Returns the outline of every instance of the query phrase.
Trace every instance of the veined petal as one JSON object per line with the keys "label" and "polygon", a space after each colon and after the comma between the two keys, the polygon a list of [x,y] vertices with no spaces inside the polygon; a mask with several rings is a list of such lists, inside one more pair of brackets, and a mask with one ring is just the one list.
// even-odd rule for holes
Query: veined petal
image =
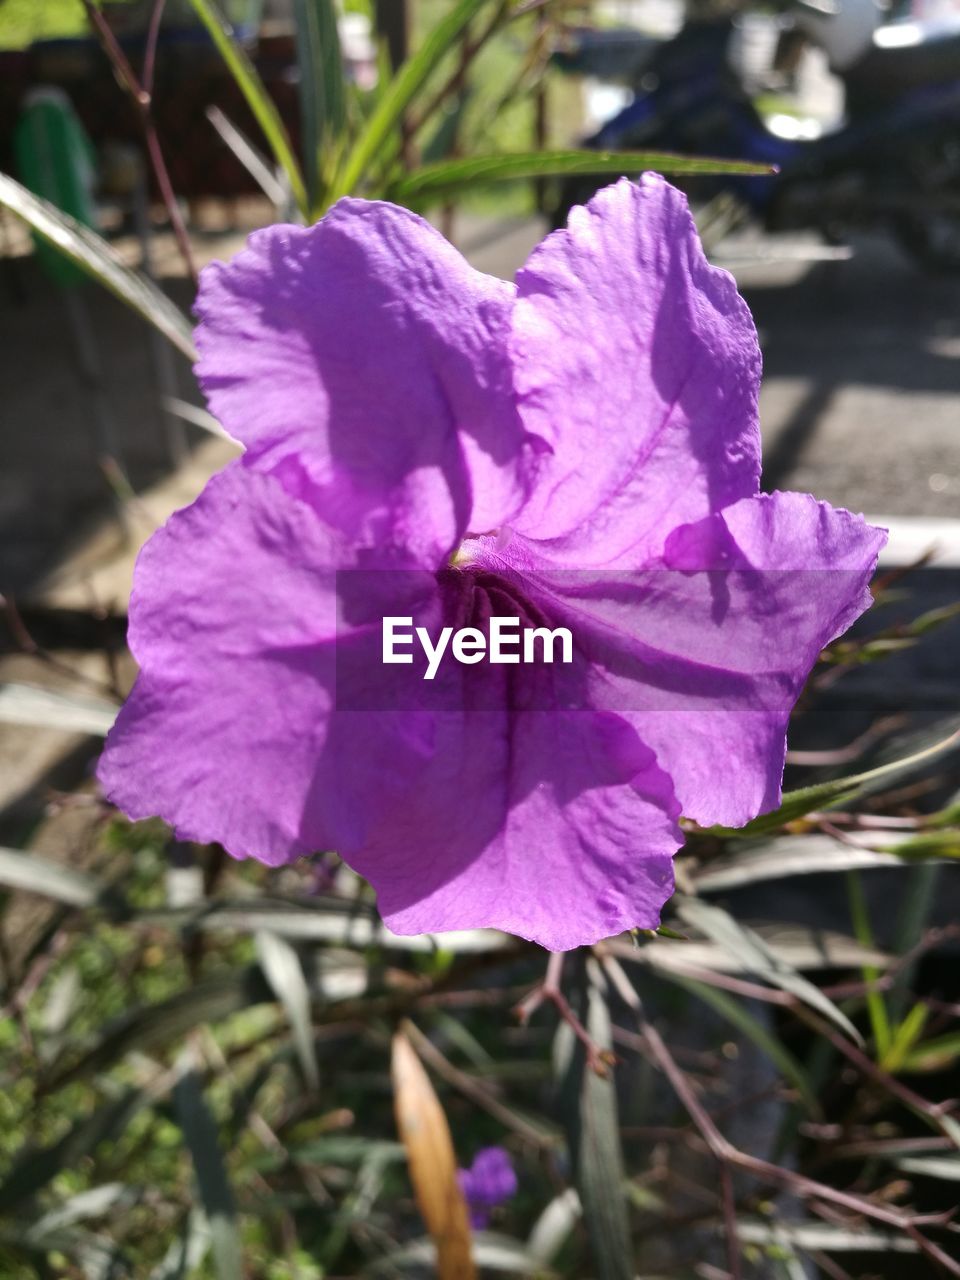
{"label": "veined petal", "polygon": [[379,550],[410,549],[422,563],[440,564],[469,526],[480,530],[501,524],[523,502],[535,456],[516,413],[506,341],[515,287],[473,270],[439,232],[411,212],[385,203],[343,199],[314,227],[274,226],[253,234],[246,249],[227,265],[214,263],[203,272],[198,303],[198,374],[213,413],[246,448],[245,465],[278,472],[289,484],[291,458],[296,460],[294,488],[305,474],[316,489],[313,499],[325,517],[357,541]]}
{"label": "veined petal", "polygon": [[535,545],[521,538],[500,547],[488,539],[475,553],[493,565],[512,565],[523,572],[531,595],[554,625],[568,625],[573,637],[577,673],[589,705],[614,711],[630,723],[674,783],[684,814],[702,823],[738,826],[779,804],[788,717],[822,648],[851,624],[872,602],[868,585],[886,535],[856,516],[799,493],[754,496],[671,534],[661,564],[641,571],[561,570],[535,558]]}
{"label": "veined petal", "polygon": [[[106,794],[130,817],[162,816],[183,839],[222,843],[232,855],[278,864],[318,850],[358,845],[380,812],[401,798],[431,751],[432,727],[427,717],[390,712],[389,690],[378,700],[375,683],[382,677],[380,621],[354,628],[343,618],[333,536],[310,507],[291,498],[276,478],[249,470],[236,461],[213,479],[195,504],[173,516],[147,544],[138,560],[131,609],[130,642],[142,671],[107,741],[98,772]],[[339,691],[348,689],[352,671],[361,673],[370,709],[334,716]],[[404,573],[393,579],[412,592],[430,590],[433,576]]]}
{"label": "veined petal", "polygon": [[655,927],[673,888],[672,855],[683,840],[676,821],[680,813],[670,781],[627,723],[613,715],[586,710],[565,712],[483,710],[437,717],[438,749],[404,804],[350,861],[376,887],[380,912],[393,930],[404,934],[482,927],[498,928],[556,950],[566,950],[635,927]]}
{"label": "veined petal", "polygon": [[774,696],[762,707],[720,705],[708,716],[663,716],[642,726],[644,736],[674,780],[686,814],[699,822],[737,826],[780,804],[789,715],[822,649],[851,625],[872,603],[869,583],[888,535],[856,515],[800,493],[773,493],[740,501],[712,518],[673,533],[664,561],[681,569],[688,585],[709,607],[709,617],[692,618],[684,609],[671,631],[693,657],[764,681]]}
{"label": "veined petal", "polygon": [[543,545],[541,553],[569,566],[641,566],[660,553],[669,531],[757,492],[759,485],[759,437],[757,415],[760,357],[753,320],[730,275],[707,264],[684,196],[655,175],[645,174],[638,185],[623,179],[571,213],[568,227],[547,237],[520,271],[511,345],[523,424],[551,445],[535,490],[514,526]]}

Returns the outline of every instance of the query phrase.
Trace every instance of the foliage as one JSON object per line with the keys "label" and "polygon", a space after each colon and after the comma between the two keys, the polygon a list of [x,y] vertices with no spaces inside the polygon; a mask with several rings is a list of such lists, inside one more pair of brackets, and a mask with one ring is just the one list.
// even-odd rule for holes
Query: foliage
{"label": "foliage", "polygon": [[[955,802],[942,788],[956,757],[956,734],[935,741],[870,742],[847,777],[792,791],[758,834],[690,831],[665,935],[614,940],[547,966],[536,948],[481,931],[435,939],[393,937],[380,926],[364,885],[328,855],[279,871],[227,861],[217,849],[175,848],[159,824],[129,825],[101,806],[91,810],[98,852],[93,867],[66,878],[38,854],[0,857],[0,881],[13,886],[3,921],[9,955],[3,997],[11,1014],[0,1035],[0,1265],[16,1276],[187,1276],[309,1280],[329,1275],[416,1275],[434,1255],[422,1218],[463,1275],[462,1245],[438,1234],[453,1165],[429,1154],[448,1120],[460,1165],[486,1144],[506,1144],[519,1167],[520,1192],[486,1232],[473,1233],[473,1258],[482,1273],[617,1277],[662,1270],[692,1276],[698,1259],[736,1275],[794,1275],[801,1258],[869,1256],[873,1272],[907,1253],[957,1275],[942,1206],[956,1177],[960,1126],[938,1102],[941,1078],[960,1063],[956,1010],[918,987],[917,958],[944,937],[926,924],[938,863],[925,861],[924,838],[937,835],[936,856],[960,856]],[[748,926],[724,901],[731,888],[782,884],[782,877],[826,870],[851,879],[850,922],[844,935],[784,922]],[[858,875],[901,858],[913,885],[904,902],[897,957],[877,946]],[[30,887],[50,902],[42,921],[18,936],[18,907]],[[738,1072],[763,1083],[765,1126],[750,1128],[754,1099]],[[398,1142],[390,1090],[391,1039],[402,1131]],[[810,697],[837,666],[834,648],[814,674]],[[925,781],[933,806],[898,801]]]}
{"label": "foliage", "polygon": [[0,49],[19,49],[28,46],[32,41],[49,38],[78,36],[86,31],[86,22],[81,0],[43,0],[42,4],[34,0],[0,0]]}

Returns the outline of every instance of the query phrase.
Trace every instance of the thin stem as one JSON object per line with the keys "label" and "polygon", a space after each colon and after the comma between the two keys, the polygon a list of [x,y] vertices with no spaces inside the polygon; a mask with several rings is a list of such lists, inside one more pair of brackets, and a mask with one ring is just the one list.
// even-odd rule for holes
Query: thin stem
{"label": "thin stem", "polygon": [[[703,983],[752,999],[756,999],[781,1007],[788,1007],[802,1021],[825,1038],[863,1073],[874,1080],[911,1110],[924,1118],[955,1146],[953,1126],[944,1123],[944,1116],[953,1108],[954,1102],[931,1103],[898,1080],[870,1057],[859,1050],[828,1022],[791,995],[723,974],[686,965],[682,971],[684,975]],[[874,986],[880,987],[889,982],[890,974],[873,984],[859,984],[855,994],[862,995]],[[630,959],[632,953],[624,952],[618,943],[608,944],[604,945],[606,955],[624,954]],[[835,989],[827,988],[825,993],[836,994]]]}
{"label": "thin stem", "polygon": [[[151,92],[139,80],[109,25],[92,0],[82,0],[88,18],[98,34],[106,54],[131,96],[139,114],[149,157],[181,256],[193,281],[197,283],[198,273],[189,238],[174,192],[151,113],[152,103]],[[148,36],[149,78],[151,87],[153,82],[156,38],[152,55]],[[162,10],[162,0],[158,0],[153,16],[159,29],[159,14]],[[145,80],[148,69],[145,65]]]}
{"label": "thin stem", "polygon": [[156,55],[161,23],[167,0],[154,0],[147,36],[142,79],[143,88],[148,97],[152,100],[155,78]]}
{"label": "thin stem", "polygon": [[944,1226],[950,1221],[954,1211],[935,1214],[909,1214],[818,1182],[810,1178],[739,1150],[724,1137],[699,1101],[656,1028],[646,1018],[641,1001],[616,959],[608,953],[602,957],[602,963],[612,983],[636,1017],[648,1056],[663,1072],[711,1152],[722,1165],[737,1167],[763,1180],[786,1187],[795,1195],[813,1202],[831,1204],[904,1231],[922,1251],[949,1274],[960,1278],[960,1263],[955,1263],[941,1250],[920,1233],[919,1227],[925,1225]]}
{"label": "thin stem", "polygon": [[736,1205],[732,1177],[729,1164],[723,1160],[720,1165],[721,1199],[724,1216],[728,1266],[731,1280],[742,1280],[742,1261],[737,1228]]}
{"label": "thin stem", "polygon": [[553,1147],[553,1141],[500,1101],[483,1082],[457,1068],[411,1020],[404,1019],[403,1028],[419,1056],[453,1087],[490,1114],[502,1124],[538,1147]]}
{"label": "thin stem", "polygon": [[139,82],[131,65],[104,16],[91,0],[82,0],[88,19],[94,27],[114,68],[141,109],[149,106],[150,97]]}
{"label": "thin stem", "polygon": [[467,69],[480,51],[499,29],[502,24],[514,17],[508,11],[508,0],[501,0],[490,20],[480,33],[471,41],[464,40],[459,65],[416,116],[408,117],[408,136],[413,137],[432,116],[463,78]]}
{"label": "thin stem", "polygon": [[545,978],[514,1010],[515,1015],[522,1024],[526,1025],[533,1013],[545,1002],[552,1003],[562,1019],[571,1029],[586,1051],[588,1067],[604,1079],[616,1058],[607,1050],[601,1049],[594,1041],[571,1007],[561,989],[564,953],[556,952],[550,955]]}

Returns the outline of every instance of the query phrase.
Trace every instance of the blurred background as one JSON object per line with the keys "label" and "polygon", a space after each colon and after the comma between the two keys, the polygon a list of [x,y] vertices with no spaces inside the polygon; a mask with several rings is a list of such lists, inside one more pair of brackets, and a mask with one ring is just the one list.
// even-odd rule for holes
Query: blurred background
{"label": "blurred background", "polygon": [[[770,1277],[960,1275],[960,1236],[947,1220],[960,1184],[960,1124],[942,1104],[960,1092],[958,692],[960,688],[960,10],[954,0],[797,0],[775,5],[647,0],[0,0],[0,1002],[0,1277],[265,1277],[456,1275]],[[395,940],[379,927],[367,889],[329,854],[277,872],[172,842],[161,824],[128,825],[101,801],[91,777],[100,742],[135,674],[124,640],[133,561],[143,540],[236,452],[206,412],[190,368],[189,314],[199,268],[237,253],[251,229],[280,220],[312,221],[345,192],[392,198],[428,215],[479,269],[511,279],[534,245],[602,184],[653,167],[687,189],[709,258],[734,273],[761,334],[764,487],[807,490],[891,529],[875,590],[879,606],[823,656],[796,716],[786,785],[813,788],[746,836],[690,831],[667,937],[622,939],[566,961],[562,978],[538,950],[483,931],[449,938]],[[474,1224],[440,1209],[462,1188]]]}

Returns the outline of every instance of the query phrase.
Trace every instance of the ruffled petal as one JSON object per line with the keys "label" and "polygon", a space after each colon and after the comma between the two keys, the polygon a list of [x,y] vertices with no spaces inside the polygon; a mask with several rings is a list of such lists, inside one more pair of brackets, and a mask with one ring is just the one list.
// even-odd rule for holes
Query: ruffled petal
{"label": "ruffled petal", "polygon": [[548,236],[520,271],[511,345],[523,424],[552,447],[530,500],[512,525],[543,544],[542,554],[569,566],[641,566],[660,553],[668,532],[759,491],[759,436],[757,415],[760,357],[753,320],[730,275],[707,264],[683,195],[653,174],[645,174],[638,185],[623,179],[571,213],[568,228]]}
{"label": "ruffled petal", "polygon": [[677,567],[693,598],[699,595],[703,605],[698,619],[684,608],[668,634],[684,636],[682,652],[714,667],[748,675],[765,691],[762,705],[717,706],[709,716],[659,717],[658,724],[643,719],[642,731],[676,784],[686,814],[699,822],[738,826],[780,804],[788,719],[821,651],[873,604],[869,584],[888,534],[856,515],[800,493],[776,493],[748,499],[697,525],[676,531],[667,545],[665,563]]}
{"label": "ruffled petal", "polygon": [[437,717],[438,749],[413,791],[372,840],[349,861],[376,887],[380,912],[392,930],[405,934],[482,927],[498,928],[558,951],[590,943],[632,927],[655,927],[673,888],[672,855],[683,840],[676,821],[680,812],[669,780],[629,726],[616,716],[588,711],[483,711]]}
{"label": "ruffled petal", "polygon": [[[378,698],[377,683],[393,671],[380,665],[380,613],[354,627],[345,620],[333,537],[309,506],[291,499],[277,479],[251,471],[236,462],[212,479],[196,503],[177,514],[146,544],[138,561],[131,605],[130,643],[142,671],[108,738],[98,772],[107,796],[133,819],[160,815],[183,839],[222,843],[232,855],[279,864],[318,850],[361,844],[380,813],[401,799],[433,747],[430,717],[391,710],[392,685]],[[414,595],[431,591],[433,575],[385,575]],[[367,709],[350,699],[350,688],[363,681]],[[332,715],[341,695],[351,706],[346,714]]]}
{"label": "ruffled petal", "polygon": [[423,563],[441,563],[468,526],[482,530],[499,524],[522,504],[535,458],[516,413],[506,341],[515,287],[474,270],[433,227],[409,211],[379,202],[344,199],[313,227],[274,226],[251,235],[248,247],[228,264],[214,263],[203,271],[198,305],[198,375],[214,415],[246,446],[245,465],[278,472],[301,496],[303,476],[308,476],[318,510],[359,544],[412,549]]}
{"label": "ruffled petal", "polygon": [[475,551],[493,567],[508,565],[522,572],[530,593],[552,625],[570,627],[576,660],[568,679],[590,706],[612,710],[631,724],[673,782],[685,815],[701,823],[738,826],[779,804],[788,717],[822,648],[851,624],[872,602],[868,585],[886,535],[859,517],[800,494],[773,494],[748,498],[707,519],[672,532],[660,566],[639,572],[560,571],[536,557],[536,545],[520,539],[499,548],[491,539]]}

